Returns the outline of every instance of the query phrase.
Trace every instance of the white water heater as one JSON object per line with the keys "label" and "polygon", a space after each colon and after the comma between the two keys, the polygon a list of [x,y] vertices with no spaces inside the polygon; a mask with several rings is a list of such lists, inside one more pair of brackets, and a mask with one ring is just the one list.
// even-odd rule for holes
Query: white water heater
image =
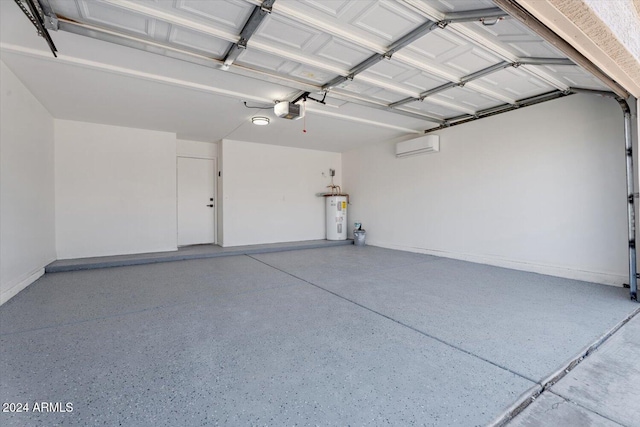
{"label": "white water heater", "polygon": [[326,240],[347,240],[347,196],[338,195],[340,196],[326,196]]}

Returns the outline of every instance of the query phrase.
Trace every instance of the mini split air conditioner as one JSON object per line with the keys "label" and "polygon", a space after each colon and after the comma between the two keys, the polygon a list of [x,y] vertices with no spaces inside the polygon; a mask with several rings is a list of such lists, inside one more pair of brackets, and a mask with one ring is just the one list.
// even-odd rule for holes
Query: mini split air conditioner
{"label": "mini split air conditioner", "polygon": [[274,112],[277,117],[294,120],[304,117],[305,113],[305,108],[303,103],[294,104],[286,101],[282,101],[275,104],[274,108]]}
{"label": "mini split air conditioner", "polygon": [[428,153],[439,152],[439,135],[427,135],[421,137],[397,143],[396,146],[396,157],[401,158]]}

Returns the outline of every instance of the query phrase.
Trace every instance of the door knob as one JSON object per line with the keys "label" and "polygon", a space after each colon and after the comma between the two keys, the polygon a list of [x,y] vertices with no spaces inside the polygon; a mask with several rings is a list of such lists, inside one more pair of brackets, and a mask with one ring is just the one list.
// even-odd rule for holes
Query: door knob
{"label": "door knob", "polygon": [[211,208],[215,206],[212,204],[208,204],[207,207],[211,207]]}

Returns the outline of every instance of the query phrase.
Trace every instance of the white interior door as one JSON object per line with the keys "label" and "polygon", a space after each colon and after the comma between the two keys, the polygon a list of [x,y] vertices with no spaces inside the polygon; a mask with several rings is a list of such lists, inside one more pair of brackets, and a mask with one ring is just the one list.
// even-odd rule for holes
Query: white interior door
{"label": "white interior door", "polygon": [[209,244],[215,242],[215,181],[216,167],[214,159],[206,159],[182,157],[178,157],[177,164],[177,195],[178,245]]}

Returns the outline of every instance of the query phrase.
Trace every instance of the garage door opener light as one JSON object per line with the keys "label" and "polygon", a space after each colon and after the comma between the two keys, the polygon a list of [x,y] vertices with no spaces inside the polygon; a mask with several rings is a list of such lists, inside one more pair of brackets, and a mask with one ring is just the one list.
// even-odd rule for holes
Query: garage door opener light
{"label": "garage door opener light", "polygon": [[254,125],[264,126],[269,124],[270,122],[269,118],[260,116],[255,116],[257,117],[252,117],[252,119],[251,120]]}

